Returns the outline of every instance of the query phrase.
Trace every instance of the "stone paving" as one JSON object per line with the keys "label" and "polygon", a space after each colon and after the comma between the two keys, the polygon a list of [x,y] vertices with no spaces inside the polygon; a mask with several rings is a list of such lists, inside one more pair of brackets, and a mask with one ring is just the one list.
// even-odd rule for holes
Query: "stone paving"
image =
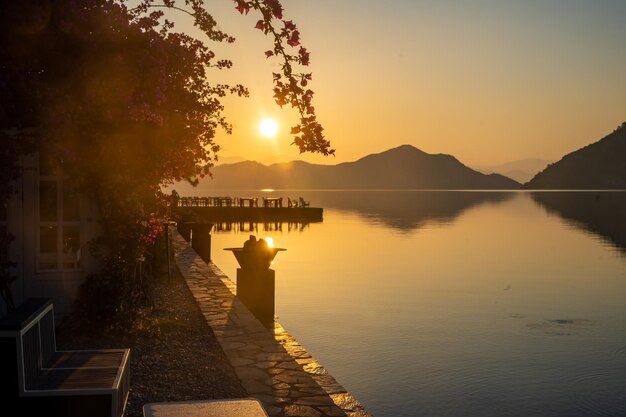
{"label": "stone paving", "polygon": [[273,417],[372,417],[355,398],[347,392],[280,324],[275,323],[274,329],[266,329],[235,296],[236,286],[216,265],[205,263],[178,233],[174,232],[173,242],[176,255],[176,262],[190,289],[196,299],[207,322],[212,329],[247,392],[261,401],[268,414]]}

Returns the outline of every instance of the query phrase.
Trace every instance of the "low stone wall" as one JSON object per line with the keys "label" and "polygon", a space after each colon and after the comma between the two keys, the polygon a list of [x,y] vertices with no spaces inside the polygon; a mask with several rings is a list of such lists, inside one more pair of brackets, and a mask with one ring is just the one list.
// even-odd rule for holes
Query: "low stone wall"
{"label": "low stone wall", "polygon": [[212,329],[247,392],[261,401],[270,416],[285,417],[372,417],[356,399],[342,387],[280,324],[275,323],[274,329],[266,329],[235,296],[236,286],[216,265],[205,263],[178,233],[174,232],[173,240],[177,264],[187,284],[197,301],[208,324]]}

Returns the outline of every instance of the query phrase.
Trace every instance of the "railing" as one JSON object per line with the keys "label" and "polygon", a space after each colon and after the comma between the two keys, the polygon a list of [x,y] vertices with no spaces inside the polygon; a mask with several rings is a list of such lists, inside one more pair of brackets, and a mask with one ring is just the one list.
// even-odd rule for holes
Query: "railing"
{"label": "railing", "polygon": [[176,199],[175,204],[178,207],[259,207],[259,200],[262,200],[262,207],[283,208],[281,207],[296,208],[305,208],[310,206],[309,202],[304,200],[302,197],[294,198],[287,197],[287,203],[283,205],[284,197],[264,197],[259,199],[258,197],[241,197],[217,196],[215,197],[180,197]]}

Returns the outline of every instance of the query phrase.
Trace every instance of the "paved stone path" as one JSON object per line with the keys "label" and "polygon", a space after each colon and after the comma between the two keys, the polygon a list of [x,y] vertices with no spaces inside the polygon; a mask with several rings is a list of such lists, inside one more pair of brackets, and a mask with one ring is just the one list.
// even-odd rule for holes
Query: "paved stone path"
{"label": "paved stone path", "polygon": [[262,402],[268,414],[273,417],[373,417],[277,322],[273,330],[265,328],[234,295],[237,286],[212,263],[207,265],[178,233],[174,232],[173,240],[177,264],[191,291],[199,304],[202,312],[248,393]]}

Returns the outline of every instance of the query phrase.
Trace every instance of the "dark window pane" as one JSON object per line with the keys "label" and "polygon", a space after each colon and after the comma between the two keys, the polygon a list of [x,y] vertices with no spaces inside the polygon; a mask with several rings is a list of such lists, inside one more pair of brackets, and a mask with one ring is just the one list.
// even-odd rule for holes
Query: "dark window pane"
{"label": "dark window pane", "polygon": [[66,221],[79,221],[80,219],[79,198],[78,194],[71,184],[71,181],[63,181],[63,219]]}
{"label": "dark window pane", "polygon": [[48,181],[40,181],[40,188],[39,193],[40,199],[39,203],[40,209],[40,221],[57,221],[57,186],[56,182]]}
{"label": "dark window pane", "polygon": [[47,156],[40,154],[39,159],[39,176],[52,176],[57,175],[58,169],[58,163],[53,159]]}
{"label": "dark window pane", "polygon": [[46,269],[53,269],[57,268],[57,226],[40,226],[40,239],[39,262],[39,268]]}
{"label": "dark window pane", "polygon": [[80,230],[78,226],[65,226],[63,229],[63,268],[78,268],[80,265],[81,250],[80,235]]}
{"label": "dark window pane", "polygon": [[40,253],[52,253],[56,255],[57,251],[57,226],[40,226]]}

